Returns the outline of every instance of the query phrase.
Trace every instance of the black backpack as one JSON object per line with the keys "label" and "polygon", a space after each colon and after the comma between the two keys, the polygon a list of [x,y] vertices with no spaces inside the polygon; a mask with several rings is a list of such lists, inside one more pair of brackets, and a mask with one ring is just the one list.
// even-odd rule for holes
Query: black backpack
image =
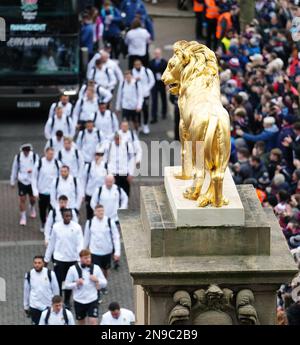
{"label": "black backpack", "polygon": [[[38,177],[42,166],[42,158],[40,158],[39,161],[37,169],[38,173]],[[58,175],[59,173],[59,165],[57,160],[55,158],[54,160],[57,170]]]}
{"label": "black backpack", "polygon": [[[47,273],[50,284],[52,281],[52,277],[51,272],[53,272],[49,269],[47,269]],[[30,285],[31,277],[31,271],[28,271],[26,277],[27,280],[29,285]]]}
{"label": "black backpack", "polygon": [[[82,277],[82,268],[80,267],[78,261],[75,265],[75,267],[77,271],[79,278],[80,280]],[[94,269],[94,264],[91,264],[90,267],[90,274],[93,275]]]}
{"label": "black backpack", "polygon": [[[51,312],[51,307],[48,307],[47,309],[47,313],[45,319],[45,325],[48,325],[49,320]],[[67,314],[65,307],[63,307],[63,315],[65,322],[66,326],[67,324],[68,326],[69,322]]]}
{"label": "black backpack", "polygon": [[[20,170],[20,157],[21,153],[18,153],[17,157],[18,171]],[[36,153],[33,153],[33,160],[34,164],[35,164],[37,156]]]}
{"label": "black backpack", "polygon": [[[121,207],[121,190],[120,186],[117,186],[119,194],[119,207]],[[98,199],[97,203],[99,204],[102,191],[102,185],[99,189],[98,193],[98,197],[97,201]]]}
{"label": "black backpack", "polygon": [[[112,244],[113,249],[112,254],[115,252],[113,237],[112,232],[111,222],[111,218],[108,218],[107,221],[110,231],[110,233]],[[92,223],[92,219],[90,219],[88,220],[89,224],[89,230],[91,227]]]}
{"label": "black backpack", "polygon": [[[73,177],[73,180],[75,188],[75,197],[77,200],[77,178],[75,177]],[[59,177],[57,177],[55,186],[56,194],[56,199],[57,197],[57,190],[59,183]]]}

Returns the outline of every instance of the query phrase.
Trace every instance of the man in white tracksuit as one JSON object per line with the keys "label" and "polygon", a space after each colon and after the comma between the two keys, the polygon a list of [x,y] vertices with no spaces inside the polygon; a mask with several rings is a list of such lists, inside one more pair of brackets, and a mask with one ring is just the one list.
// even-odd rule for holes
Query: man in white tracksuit
{"label": "man in white tracksuit", "polygon": [[56,276],[54,272],[44,267],[44,263],[43,256],[36,255],[33,260],[33,268],[26,273],[24,281],[24,310],[28,317],[31,317],[32,324],[38,325],[43,310],[51,305],[51,300],[53,296],[59,294],[59,287],[58,282]]}
{"label": "man in white tracksuit", "polygon": [[92,263],[90,251],[85,249],[80,252],[80,263],[77,263],[70,267],[67,274],[65,284],[66,289],[71,289],[73,292],[74,307],[77,321],[79,325],[89,324],[90,325],[97,325],[99,313],[98,300],[98,292],[101,288],[105,288],[107,285],[107,281],[98,265]]}
{"label": "man in white tracksuit", "polygon": [[[79,260],[79,254],[83,247],[83,233],[80,225],[72,220],[72,211],[69,209],[64,209],[62,212],[63,221],[56,223],[53,227],[52,233],[45,254],[45,263],[48,264],[51,260],[53,255],[54,263],[54,269],[58,282],[60,290],[60,295],[62,295],[63,285],[69,268]],[[71,291],[67,290],[65,293],[65,304],[68,308],[70,304]]]}
{"label": "man in white tracksuit", "polygon": [[122,118],[128,120],[133,126],[137,131],[140,124],[140,113],[142,109],[144,97],[141,82],[132,77],[132,72],[128,70],[124,74],[124,80],[119,86],[117,95],[116,106],[116,112],[122,112]]}
{"label": "man in white tracksuit", "polygon": [[54,180],[51,186],[50,196],[51,204],[52,208],[55,209],[57,207],[59,198],[62,195],[67,195],[69,202],[68,204],[69,208],[75,209],[79,212],[84,195],[83,188],[81,181],[77,178],[71,175],[70,174],[70,170],[68,166],[63,165],[60,169],[60,176]]}
{"label": "man in white tracksuit", "polygon": [[66,137],[64,137],[64,147],[59,151],[57,153],[56,157],[61,164],[69,166],[71,175],[75,177],[81,178],[82,176],[83,171],[84,167],[84,160],[81,152],[78,148],[73,146],[73,143],[72,138]]}
{"label": "man in white tracksuit", "polygon": [[20,151],[14,158],[11,174],[10,181],[11,186],[14,187],[17,180],[18,184],[19,205],[20,213],[20,225],[24,226],[27,224],[26,209],[26,195],[30,196],[29,197],[30,205],[30,218],[36,218],[35,202],[36,202],[32,189],[32,174],[34,167],[37,162],[39,158],[37,154],[33,152],[31,144],[24,144],[20,147]]}
{"label": "man in white tracksuit", "polygon": [[104,215],[104,209],[102,205],[96,205],[94,213],[95,215],[94,217],[86,222],[84,236],[84,247],[90,249],[92,256],[92,263],[99,265],[103,272],[107,280],[108,277],[108,271],[111,266],[111,262],[112,258],[117,263],[120,259],[121,250],[120,241],[120,237],[118,229],[114,221]]}
{"label": "man in white tracksuit", "polygon": [[75,126],[71,117],[63,114],[63,108],[59,106],[58,106],[55,111],[55,115],[48,118],[44,130],[44,134],[46,139],[49,140],[53,137],[58,130],[61,130],[65,136],[73,137],[75,133]]}
{"label": "man in white tracksuit", "polygon": [[117,117],[115,113],[107,108],[107,104],[103,103],[104,102],[99,102],[99,107],[97,112],[95,113],[94,120],[95,127],[103,133],[105,138],[107,141],[111,141],[113,138],[116,131],[118,131],[119,127],[119,122]]}
{"label": "man in white tracksuit", "polygon": [[97,146],[100,145],[104,144],[106,140],[103,133],[98,129],[94,127],[94,122],[90,120],[86,122],[85,126],[86,128],[78,133],[76,144],[77,144],[77,147],[81,152],[85,163],[89,163],[94,159]]}
{"label": "man in white tracksuit", "polygon": [[40,232],[43,232],[46,221],[47,215],[51,207],[50,200],[51,185],[52,185],[54,179],[58,177],[60,172],[60,165],[58,161],[54,157],[54,152],[53,148],[47,148],[45,152],[45,156],[39,159],[37,164],[35,165],[32,176],[32,189],[34,197],[38,199],[41,224]]}

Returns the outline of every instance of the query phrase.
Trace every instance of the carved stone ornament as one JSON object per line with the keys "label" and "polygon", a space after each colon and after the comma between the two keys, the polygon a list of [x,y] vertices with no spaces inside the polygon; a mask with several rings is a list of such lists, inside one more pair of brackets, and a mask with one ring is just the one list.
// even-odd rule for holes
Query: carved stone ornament
{"label": "carved stone ornament", "polygon": [[178,324],[207,325],[232,325],[241,324],[254,325],[259,324],[257,313],[253,305],[255,300],[253,292],[248,289],[242,289],[235,295],[232,290],[226,288],[222,289],[218,286],[213,284],[206,289],[199,289],[190,294],[190,293],[184,290],[176,291],[173,296],[173,300],[175,304],[169,314],[168,321],[169,325]]}

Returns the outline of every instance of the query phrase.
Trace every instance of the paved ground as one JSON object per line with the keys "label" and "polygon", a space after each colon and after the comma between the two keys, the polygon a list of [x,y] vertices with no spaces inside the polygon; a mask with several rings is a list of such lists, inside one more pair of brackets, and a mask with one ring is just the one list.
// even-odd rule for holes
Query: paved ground
{"label": "paved ground", "polygon": [[[45,252],[42,242],[43,237],[39,230],[38,220],[30,221],[26,229],[18,226],[18,215],[16,191],[11,189],[8,182],[12,160],[20,145],[25,142],[31,142],[38,153],[42,152],[45,142],[43,135],[43,126],[46,114],[33,114],[25,113],[21,115],[2,113],[0,117],[0,181],[0,237],[0,276],[6,280],[7,294],[7,302],[0,302],[0,324],[28,324],[28,319],[24,318],[22,299],[24,274],[31,267],[33,255]],[[171,46],[178,39],[193,39],[194,23],[191,18],[165,18],[155,17],[154,22],[157,33],[156,44],[164,49],[164,54],[168,58],[172,55]],[[118,300],[124,307],[133,308],[132,284],[127,265],[125,255],[123,255],[120,268],[117,272],[113,270],[109,280],[109,293],[105,298],[101,308],[101,312],[106,311],[107,305],[111,300]],[[168,119],[151,127],[152,135],[140,137],[149,145],[152,140],[171,140],[173,128],[172,107],[169,111],[170,115]],[[161,183],[161,178],[136,178],[132,191],[130,206],[133,210],[139,208],[139,185]],[[159,164],[159,159],[155,159],[155,164]],[[164,12],[167,7],[163,7]]]}

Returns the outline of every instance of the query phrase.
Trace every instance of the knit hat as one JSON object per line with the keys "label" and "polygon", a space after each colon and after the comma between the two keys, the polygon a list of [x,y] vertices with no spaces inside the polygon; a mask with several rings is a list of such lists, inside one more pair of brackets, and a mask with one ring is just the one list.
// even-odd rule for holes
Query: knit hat
{"label": "knit hat", "polygon": [[240,63],[238,59],[239,58],[231,58],[229,61],[229,66],[235,68],[236,68],[240,67]]}

